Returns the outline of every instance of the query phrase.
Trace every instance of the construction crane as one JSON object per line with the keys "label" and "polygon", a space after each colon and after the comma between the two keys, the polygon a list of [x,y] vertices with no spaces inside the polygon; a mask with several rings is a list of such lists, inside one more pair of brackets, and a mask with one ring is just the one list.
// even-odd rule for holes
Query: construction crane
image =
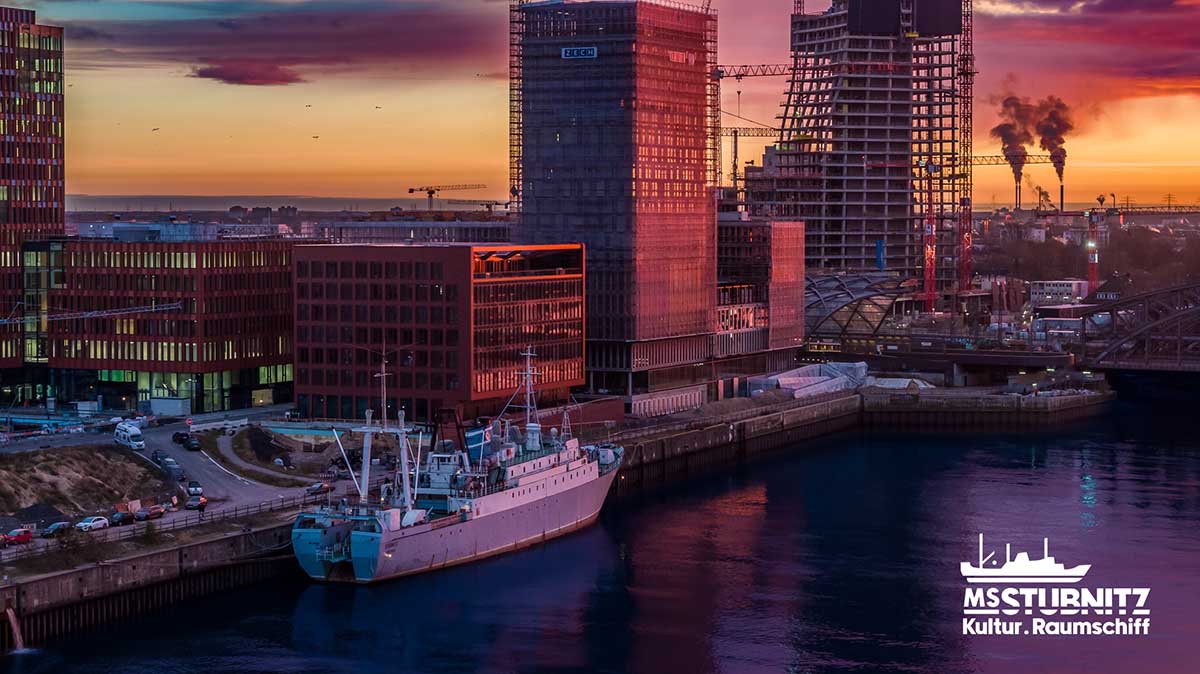
{"label": "construction crane", "polygon": [[485,208],[488,214],[493,214],[496,208],[508,209],[512,202],[494,201],[486,201],[464,200],[452,199],[450,200],[444,200],[446,204],[454,205],[475,206],[480,206]]}
{"label": "construction crane", "polygon": [[423,192],[427,194],[428,200],[428,210],[434,210],[434,199],[440,192],[447,191],[462,191],[469,190],[486,189],[487,186],[483,184],[459,184],[457,185],[446,185],[415,187],[408,190],[408,194],[413,194]]}
{"label": "construction crane", "polygon": [[[101,318],[138,314],[159,313],[182,310],[183,302],[177,301],[172,303],[138,306],[118,309],[63,313],[59,314],[49,314],[41,318],[47,321],[51,322],[80,319]],[[0,319],[0,326],[22,324],[27,321],[29,317],[11,318]],[[22,306],[24,302],[18,302],[16,306]]]}
{"label": "construction crane", "polygon": [[740,137],[761,137],[777,138],[781,135],[779,130],[765,127],[721,127],[721,136],[732,138],[732,159],[731,182],[735,192],[738,188],[740,171],[739,142]]}
{"label": "construction crane", "polygon": [[791,75],[793,68],[793,64],[757,64],[755,65],[721,65],[716,67],[713,72],[713,78],[719,80],[731,78],[739,81],[747,77],[778,77]]}

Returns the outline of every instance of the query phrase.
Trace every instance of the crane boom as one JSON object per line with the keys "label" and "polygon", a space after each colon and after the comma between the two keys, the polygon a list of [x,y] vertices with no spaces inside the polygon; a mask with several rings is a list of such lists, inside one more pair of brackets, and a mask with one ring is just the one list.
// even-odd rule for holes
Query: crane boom
{"label": "crane boom", "polygon": [[[47,315],[44,319],[51,322],[69,320],[95,318],[174,311],[183,309],[183,302],[178,301],[170,303],[132,307],[120,309],[87,311]],[[0,326],[25,323],[26,318],[8,318],[0,320]]]}
{"label": "crane boom", "polygon": [[793,69],[793,64],[758,64],[754,65],[720,65],[713,71],[713,78],[719,80],[729,78],[740,80],[746,77],[776,77],[790,75]]}
{"label": "crane boom", "polygon": [[428,199],[428,209],[433,211],[434,199],[437,194],[444,191],[458,191],[482,189],[486,189],[487,185],[483,184],[455,184],[453,185],[441,185],[417,187],[409,188],[408,193],[412,194],[420,192],[426,192]]}

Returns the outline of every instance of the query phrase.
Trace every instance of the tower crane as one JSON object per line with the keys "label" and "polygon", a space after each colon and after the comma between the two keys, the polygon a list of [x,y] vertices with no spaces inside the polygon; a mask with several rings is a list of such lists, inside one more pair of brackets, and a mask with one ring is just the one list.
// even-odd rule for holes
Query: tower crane
{"label": "tower crane", "polygon": [[489,215],[494,213],[495,208],[507,209],[511,206],[511,202],[499,201],[485,201],[469,200],[451,199],[444,202],[451,205],[476,206],[484,207]]}
{"label": "tower crane", "polygon": [[460,191],[469,190],[486,189],[487,186],[483,184],[459,184],[455,185],[442,185],[409,188],[408,194],[413,194],[423,192],[427,194],[428,200],[428,210],[434,210],[434,199],[437,194],[444,191]]}
{"label": "tower crane", "polygon": [[[74,312],[45,315],[44,320],[51,322],[80,319],[99,318],[139,314],[158,313],[183,310],[183,301],[176,301],[171,303],[137,306],[117,309]],[[11,318],[0,319],[0,326],[21,324],[27,321],[29,317]],[[24,302],[18,302],[16,306],[22,306]]]}

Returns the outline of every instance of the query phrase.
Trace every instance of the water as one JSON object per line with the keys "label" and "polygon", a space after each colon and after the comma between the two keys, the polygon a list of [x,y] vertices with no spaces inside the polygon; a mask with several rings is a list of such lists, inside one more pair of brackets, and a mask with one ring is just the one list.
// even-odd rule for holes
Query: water
{"label": "water", "polygon": [[[197,602],[167,613],[6,661],[13,673],[148,673],[588,672],[688,673],[953,672],[1197,672],[1196,634],[1200,633],[1200,447],[1188,409],[1122,404],[1114,413],[1085,426],[1032,435],[843,435],[810,443],[805,452],[758,462],[731,475],[700,481],[611,507],[597,527],[542,547],[471,566],[367,588],[281,584]],[[1002,550],[1005,541],[1040,558],[1043,535],[1050,538],[1051,554],[1068,565],[1092,564],[1087,586],[1149,587],[1152,628],[1147,637],[992,637],[963,635],[961,561],[974,561],[979,531]]]}

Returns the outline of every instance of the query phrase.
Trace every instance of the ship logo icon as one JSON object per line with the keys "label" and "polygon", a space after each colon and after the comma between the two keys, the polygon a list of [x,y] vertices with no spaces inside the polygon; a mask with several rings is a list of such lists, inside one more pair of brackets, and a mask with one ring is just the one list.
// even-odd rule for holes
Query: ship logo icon
{"label": "ship logo icon", "polygon": [[1002,566],[995,558],[995,552],[990,552],[985,557],[984,538],[982,532],[979,536],[978,561],[977,566],[965,561],[960,564],[961,573],[969,583],[1048,584],[1059,584],[1076,583],[1083,579],[1090,569],[1090,565],[1081,565],[1068,568],[1049,555],[1048,537],[1043,539],[1043,555],[1041,559],[1031,560],[1028,552],[1019,552],[1015,557],[1011,557],[1011,544],[1005,544],[1005,560]]}

